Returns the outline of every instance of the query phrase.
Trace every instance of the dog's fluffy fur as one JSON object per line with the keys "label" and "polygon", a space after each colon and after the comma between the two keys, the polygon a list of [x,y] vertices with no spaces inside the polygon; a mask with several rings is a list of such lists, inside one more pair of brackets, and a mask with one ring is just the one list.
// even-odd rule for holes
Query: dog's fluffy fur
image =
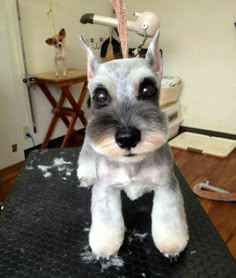
{"label": "dog's fluffy fur", "polygon": [[[92,203],[91,207],[92,221],[89,237],[89,241],[92,251],[98,256],[109,256],[117,253],[124,239],[125,228],[122,214],[120,190],[124,190],[131,200],[135,200],[147,192],[154,191],[152,215],[152,234],[155,246],[167,257],[176,257],[186,247],[189,237],[182,195],[176,178],[174,174],[172,156],[167,143],[167,125],[165,117],[160,110],[158,102],[161,81],[162,67],[158,45],[159,33],[157,32],[150,45],[145,58],[133,58],[114,60],[103,64],[99,64],[91,51],[82,39],[88,58],[88,86],[92,102],[92,109],[88,124],[84,143],[79,157],[77,174],[82,186],[88,186],[93,185],[92,192]],[[127,129],[134,128],[140,132],[140,137],[136,145],[128,147],[120,146],[117,142],[116,135],[118,130],[123,128]]]}
{"label": "dog's fluffy fur", "polygon": [[55,74],[58,78],[59,74],[59,62],[61,62],[62,66],[63,76],[66,76],[67,74],[66,69],[65,58],[66,60],[65,47],[65,41],[66,33],[64,28],[60,30],[60,31],[58,34],[50,38],[49,38],[45,41],[48,45],[56,47],[55,48],[55,55],[54,59],[55,65]]}

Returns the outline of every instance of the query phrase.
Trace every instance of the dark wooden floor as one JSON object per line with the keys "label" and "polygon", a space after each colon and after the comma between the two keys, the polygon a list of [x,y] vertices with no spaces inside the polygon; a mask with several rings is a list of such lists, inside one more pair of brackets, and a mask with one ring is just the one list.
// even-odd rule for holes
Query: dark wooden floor
{"label": "dark wooden floor", "polygon": [[[225,159],[216,158],[196,153],[177,150],[173,150],[175,160],[178,167],[181,171],[189,185],[192,187],[197,183],[209,180],[211,185],[213,185],[232,192],[236,192],[236,149]],[[198,198],[201,204],[230,250],[236,260],[236,202],[226,202],[214,201]]]}
{"label": "dark wooden floor", "polygon": [[12,166],[2,170],[0,170],[0,201],[3,203],[5,203],[14,185],[16,178],[20,171],[23,165],[23,161]]}
{"label": "dark wooden floor", "polygon": [[[225,159],[221,159],[207,156],[195,153],[177,150],[173,150],[175,160],[177,165],[183,174],[185,178],[191,187],[197,183],[209,180],[211,184],[236,193],[236,149],[231,155]],[[212,201],[203,199],[199,199],[201,204],[230,250],[236,260],[236,203]],[[23,164],[24,163],[19,163],[11,167],[0,171],[0,201],[5,203],[14,184],[16,176],[17,176]]]}

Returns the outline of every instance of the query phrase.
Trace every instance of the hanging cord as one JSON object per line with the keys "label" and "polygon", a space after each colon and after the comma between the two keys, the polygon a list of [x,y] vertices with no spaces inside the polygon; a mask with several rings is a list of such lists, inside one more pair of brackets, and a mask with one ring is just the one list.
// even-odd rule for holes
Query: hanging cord
{"label": "hanging cord", "polygon": [[126,9],[125,5],[124,0],[112,0],[113,9],[115,10],[116,15],[118,19],[118,25],[119,37],[120,39],[122,52],[123,58],[127,58],[128,57],[128,53],[127,36],[127,22],[126,13]]}
{"label": "hanging cord", "polygon": [[56,31],[54,16],[52,5],[51,0],[49,0],[49,11],[47,12],[47,16],[48,16],[50,23],[51,21],[52,27],[54,34],[55,35],[57,34]]}
{"label": "hanging cord", "polygon": [[147,33],[145,28],[144,30],[144,38],[142,42],[138,47],[133,50],[133,54],[135,57],[139,57],[141,56],[141,52],[142,48],[144,45],[148,37],[147,38]]}
{"label": "hanging cord", "polygon": [[236,202],[236,193],[232,193],[228,191],[220,189],[220,188],[213,186],[209,184],[209,181],[204,182],[206,183],[200,183],[196,184],[193,188],[193,192],[200,197],[203,198],[211,200],[220,201],[225,201]]}
{"label": "hanging cord", "polygon": [[29,133],[29,132],[25,134],[27,138],[31,139],[33,145],[35,148],[35,144],[33,136]]}

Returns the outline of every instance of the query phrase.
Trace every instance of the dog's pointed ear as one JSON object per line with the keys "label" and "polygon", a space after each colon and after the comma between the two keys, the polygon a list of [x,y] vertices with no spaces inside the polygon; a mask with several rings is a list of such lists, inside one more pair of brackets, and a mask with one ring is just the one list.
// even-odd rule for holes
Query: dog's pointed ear
{"label": "dog's pointed ear", "polygon": [[53,38],[49,38],[44,42],[49,45],[53,45],[54,43],[54,39]]}
{"label": "dog's pointed ear", "polygon": [[82,43],[82,45],[85,50],[87,54],[87,76],[88,80],[92,78],[93,77],[96,70],[99,64],[95,56],[91,50],[82,36],[80,36],[80,39]]}
{"label": "dog's pointed ear", "polygon": [[151,42],[149,46],[146,54],[146,58],[154,70],[159,73],[162,74],[162,62],[161,55],[159,47],[159,42],[160,32],[158,29],[157,31]]}
{"label": "dog's pointed ear", "polygon": [[63,38],[64,39],[66,35],[65,29],[63,28],[62,28],[59,33],[59,36]]}

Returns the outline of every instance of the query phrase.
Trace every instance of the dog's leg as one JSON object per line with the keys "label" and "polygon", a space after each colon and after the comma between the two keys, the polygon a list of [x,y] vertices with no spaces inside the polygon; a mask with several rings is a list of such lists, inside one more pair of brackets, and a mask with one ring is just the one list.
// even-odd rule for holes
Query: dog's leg
{"label": "dog's leg", "polygon": [[55,65],[55,74],[57,78],[59,75],[58,65],[58,61],[56,57],[54,61]]}
{"label": "dog's leg", "polygon": [[96,156],[88,141],[88,139],[85,135],[85,138],[81,151],[79,155],[77,173],[77,175],[80,181],[80,186],[85,187],[87,187],[93,185],[96,179]]}
{"label": "dog's leg", "polygon": [[184,250],[187,244],[189,238],[185,212],[184,207],[183,198],[177,181],[174,175],[166,179],[170,181],[157,186],[154,197],[153,201],[152,220],[152,234],[154,242],[157,248],[167,257],[171,259],[178,257],[179,253]]}
{"label": "dog's leg", "polygon": [[89,243],[92,250],[94,254],[100,257],[108,257],[117,253],[119,250],[123,242],[125,229],[121,206],[121,202],[120,189],[98,183],[93,186],[92,197],[91,211],[92,215],[92,223],[89,236]]}
{"label": "dog's leg", "polygon": [[64,57],[62,60],[62,62],[63,76],[67,76],[66,66],[65,59]]}

